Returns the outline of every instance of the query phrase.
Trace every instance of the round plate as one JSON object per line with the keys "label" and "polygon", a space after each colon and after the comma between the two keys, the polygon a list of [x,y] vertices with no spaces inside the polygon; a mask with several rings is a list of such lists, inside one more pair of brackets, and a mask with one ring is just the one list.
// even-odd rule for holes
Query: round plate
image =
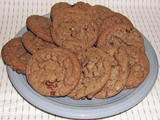
{"label": "round plate", "polygon": [[[157,77],[158,71],[158,62],[157,57],[153,48],[147,39],[143,36],[146,50],[147,57],[149,58],[150,66],[150,71],[148,76],[146,79],[138,88],[134,89],[124,90],[117,95],[113,97],[105,99],[98,99],[94,98],[91,100],[74,100],[68,97],[59,98],[47,97],[41,95],[34,91],[28,83],[26,79],[26,76],[24,75],[19,74],[11,69],[11,68],[7,66],[8,74],[11,81],[13,85],[16,89],[21,95],[24,98],[30,103],[40,109],[47,112],[52,114],[69,118],[89,119],[105,117],[111,116],[122,112],[127,110],[131,108],[137,104],[145,98],[152,88],[153,87]],[[27,27],[23,27],[20,31],[15,37],[19,37],[20,36],[27,31]],[[44,16],[50,18],[50,15],[48,14]]]}

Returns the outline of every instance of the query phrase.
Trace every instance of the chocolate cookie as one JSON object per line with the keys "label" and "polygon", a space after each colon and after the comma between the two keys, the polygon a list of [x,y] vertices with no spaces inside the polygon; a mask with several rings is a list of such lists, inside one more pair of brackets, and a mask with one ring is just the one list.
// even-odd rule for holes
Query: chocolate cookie
{"label": "chocolate cookie", "polygon": [[11,68],[19,73],[25,74],[26,72],[26,66],[27,62],[30,58],[31,55],[28,53],[27,52],[24,48],[22,44],[21,37],[17,38],[14,38],[9,41],[3,46],[2,51],[2,57],[5,63],[11,67]]}
{"label": "chocolate cookie", "polygon": [[82,2],[78,2],[76,3],[71,7],[76,7],[85,11],[86,11],[92,6],[90,4]]}
{"label": "chocolate cookie", "polygon": [[126,24],[130,26],[134,26],[133,25],[129,19],[123,15],[119,13],[117,13],[112,16],[107,17],[105,18],[101,27],[100,32],[101,33],[107,29],[110,29],[110,27],[116,24]]}
{"label": "chocolate cookie", "polygon": [[146,78],[149,72],[149,69],[150,67],[148,59],[144,51],[140,49],[130,46],[126,46],[126,50],[129,57],[129,66],[128,64],[129,70],[129,76],[126,83],[125,88],[134,88],[139,86]]}
{"label": "chocolate cookie", "polygon": [[132,46],[143,49],[144,50],[145,50],[144,46],[144,42],[142,37],[140,33],[137,29],[132,26],[130,26],[123,24],[117,24],[111,27],[111,28],[106,30],[100,35],[98,40],[97,43],[97,47],[106,46],[120,46],[122,45],[127,46]]}
{"label": "chocolate cookie", "polygon": [[39,93],[46,96],[51,96],[55,97],[64,96],[68,95],[75,87],[78,83],[80,78],[81,72],[80,65],[77,58],[74,54],[67,50],[60,48],[56,47],[58,48],[50,48],[42,49],[38,51],[32,56],[27,65],[26,76],[27,74],[27,79],[29,83],[33,88],[35,90]]}
{"label": "chocolate cookie", "polygon": [[109,79],[101,91],[94,96],[97,98],[107,98],[113,96],[117,94],[122,90],[123,90],[124,87],[128,76],[128,56],[126,52],[124,47],[107,47],[103,48],[104,47],[100,48],[103,49],[109,57],[109,59],[111,66],[111,74]]}
{"label": "chocolate cookie", "polygon": [[50,31],[51,21],[49,18],[46,18],[42,16],[36,15],[30,15],[32,16],[28,17],[26,23],[28,28],[38,37],[48,42],[54,43],[53,42],[53,40],[52,40]]}
{"label": "chocolate cookie", "polygon": [[29,32],[24,33],[22,37],[22,40],[23,44],[27,50],[28,51],[32,54],[33,54],[39,50],[41,49],[53,47],[58,47],[56,45],[45,41],[35,36],[32,32],[28,31]]}
{"label": "chocolate cookie", "polygon": [[97,24],[93,21],[91,17],[87,15],[86,14],[83,10],[76,8],[70,8],[63,10],[59,13],[61,14],[56,15],[55,19],[53,23],[53,28],[51,28],[51,31],[52,37],[57,45],[61,47],[65,48],[75,53],[81,50],[81,49],[85,49],[89,47],[92,47],[96,41],[98,37],[98,28]]}
{"label": "chocolate cookie", "polygon": [[93,20],[97,23],[99,28],[100,28],[102,24],[104,19],[107,17],[112,15],[116,13],[112,11],[108,8],[104,6],[99,5],[95,5],[95,6],[90,7],[87,11],[88,14],[92,16]]}
{"label": "chocolate cookie", "polygon": [[66,2],[58,2],[60,3],[56,3],[56,4],[52,6],[51,11],[51,15],[52,19],[54,19],[57,13],[58,15],[59,13],[60,12],[64,9],[71,7],[71,5]]}
{"label": "chocolate cookie", "polygon": [[101,49],[97,48],[88,48],[87,50],[83,50],[77,53],[78,58],[80,62],[82,69],[81,79],[80,80],[78,84],[75,88],[68,96],[74,99],[79,99],[83,98],[87,96],[90,99],[98,92],[102,89],[108,80],[110,76],[110,72],[111,68],[109,61],[106,54]]}

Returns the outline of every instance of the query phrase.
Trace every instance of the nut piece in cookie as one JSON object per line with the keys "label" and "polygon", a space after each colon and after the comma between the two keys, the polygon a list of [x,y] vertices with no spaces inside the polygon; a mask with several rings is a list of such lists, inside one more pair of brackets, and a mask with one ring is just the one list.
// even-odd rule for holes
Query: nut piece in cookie
{"label": "nut piece in cookie", "polygon": [[110,76],[111,68],[109,60],[105,52],[98,48],[89,48],[85,50],[83,50],[77,53],[77,56],[80,62],[82,69],[81,79],[80,80],[78,84],[75,88],[68,96],[74,99],[79,99],[83,98],[87,96],[90,99],[97,93],[102,89],[108,80]]}
{"label": "nut piece in cookie", "polygon": [[121,91],[122,91],[125,85],[128,75],[128,56],[126,52],[124,47],[105,47],[107,48],[102,48],[105,52],[108,55],[111,66],[111,74],[109,79],[101,91],[94,96],[97,98],[106,98],[111,97],[117,94]]}
{"label": "nut piece in cookie", "polygon": [[91,15],[93,20],[97,23],[99,28],[100,28],[102,24],[104,19],[107,17],[112,15],[116,13],[112,11],[108,8],[104,6],[98,5],[96,5],[91,7],[87,10],[87,12],[90,16]]}
{"label": "nut piece in cookie", "polygon": [[129,19],[123,15],[119,13],[117,13],[113,15],[105,18],[102,25],[100,29],[100,34],[107,29],[111,29],[109,28],[116,24],[126,24],[133,27],[133,25]]}
{"label": "nut piece in cookie", "polygon": [[42,16],[36,15],[30,15],[32,16],[28,17],[26,22],[28,29],[32,31],[37,37],[48,42],[54,43],[53,42],[53,40],[52,40],[50,31],[51,21],[49,18],[46,18]]}
{"label": "nut piece in cookie", "polygon": [[85,11],[86,11],[92,6],[90,4],[82,2],[78,2],[76,3],[71,7],[76,7]]}
{"label": "nut piece in cookie", "polygon": [[50,48],[42,49],[38,51],[32,56],[27,65],[26,76],[27,74],[27,79],[29,83],[32,87],[35,90],[39,93],[46,96],[51,96],[56,97],[65,96],[69,94],[75,87],[78,83],[80,79],[81,71],[80,65],[78,60],[76,56],[71,52],[67,50],[60,48],[56,47],[58,48]]}
{"label": "nut piece in cookie", "polygon": [[24,46],[27,50],[28,51],[32,54],[33,54],[39,50],[41,49],[53,47],[57,47],[55,44],[47,42],[35,36],[32,32],[29,31],[25,33],[22,35],[22,42]]}
{"label": "nut piece in cookie", "polygon": [[137,29],[132,26],[129,26],[125,24],[116,24],[113,26],[109,28],[111,29],[106,29],[99,37],[97,43],[97,47],[106,46],[133,46],[139,48],[144,50],[142,51],[145,51],[144,42],[141,34]]}
{"label": "nut piece in cookie", "polygon": [[130,46],[126,46],[126,50],[129,58],[129,66],[128,64],[129,70],[129,75],[125,86],[125,90],[126,88],[130,89],[128,88],[133,88],[137,87],[145,80],[148,75],[150,68],[149,61],[145,53],[145,52],[140,49]]}
{"label": "nut piece in cookie", "polygon": [[27,62],[30,58],[31,55],[28,53],[27,52],[23,46],[22,44],[21,37],[17,38],[14,38],[9,41],[3,46],[2,51],[2,57],[5,63],[11,67],[11,68],[19,73],[24,74],[26,73],[26,66]]}
{"label": "nut piece in cookie", "polygon": [[71,5],[66,2],[58,2],[60,3],[56,3],[56,4],[52,6],[51,11],[51,16],[54,21],[55,16],[58,14],[60,13],[58,12],[60,12],[64,9],[71,7]]}
{"label": "nut piece in cookie", "polygon": [[81,49],[85,49],[89,47],[92,47],[97,40],[98,36],[98,28],[97,24],[93,21],[91,17],[85,14],[87,13],[82,10],[77,8],[72,7],[74,8],[69,8],[61,11],[60,14],[56,15],[55,19],[53,23],[53,28],[51,28],[51,31],[52,37],[56,44],[61,47],[65,48],[75,53],[81,50]]}

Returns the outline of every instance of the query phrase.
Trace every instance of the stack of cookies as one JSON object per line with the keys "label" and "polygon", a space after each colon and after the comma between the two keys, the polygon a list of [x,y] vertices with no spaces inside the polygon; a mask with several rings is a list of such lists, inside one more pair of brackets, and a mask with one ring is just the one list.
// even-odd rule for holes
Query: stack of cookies
{"label": "stack of cookies", "polygon": [[17,72],[22,74],[26,74],[28,83],[32,86],[32,88],[42,95],[46,96],[59,97],[69,96],[69,97],[77,100],[86,98],[90,99],[94,98],[106,98],[114,96],[125,89],[137,88],[146,78],[149,72],[149,62],[145,52],[144,42],[140,32],[136,29],[128,18],[119,13],[115,12],[104,6],[99,5],[91,6],[90,4],[82,2],[78,2],[73,5],[64,2],[60,2],[52,6],[51,11],[51,19],[37,15],[33,15],[27,18],[26,23],[28,31],[22,35],[22,37],[12,39],[3,46],[2,55],[4,62]]}

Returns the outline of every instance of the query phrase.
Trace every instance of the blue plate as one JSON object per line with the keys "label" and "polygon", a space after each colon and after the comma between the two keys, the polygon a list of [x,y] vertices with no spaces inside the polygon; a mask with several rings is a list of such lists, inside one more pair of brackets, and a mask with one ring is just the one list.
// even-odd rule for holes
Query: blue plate
{"label": "blue plate", "polygon": [[[31,88],[31,87],[28,83],[25,75],[18,74],[18,73],[14,71],[8,66],[7,67],[9,77],[13,85],[23,98],[33,105],[42,110],[52,114],[69,118],[89,119],[106,117],[114,115],[125,111],[131,108],[137,104],[145,98],[155,84],[158,72],[158,62],[156,54],[153,48],[147,39],[143,36],[147,57],[149,58],[150,66],[150,71],[148,76],[144,82],[137,88],[136,89],[124,90],[117,95],[113,97],[105,99],[98,99],[94,98],[91,100],[74,100],[68,97],[58,98],[46,97],[39,94]],[[15,37],[19,37],[20,36],[27,31],[27,27],[23,27],[20,31]],[[48,13],[45,17],[50,17]]]}

